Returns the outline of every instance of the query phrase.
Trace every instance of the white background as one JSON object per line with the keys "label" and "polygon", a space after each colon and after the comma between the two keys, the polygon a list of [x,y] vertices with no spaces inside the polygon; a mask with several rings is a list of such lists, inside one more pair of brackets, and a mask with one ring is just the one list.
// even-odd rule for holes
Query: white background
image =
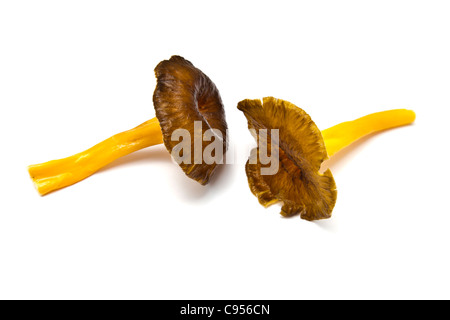
{"label": "white background", "polygon": [[[450,94],[450,9],[448,1],[387,1],[182,1],[0,1],[0,127],[2,140],[0,164],[0,299],[383,299],[450,298],[450,232],[448,151]],[[154,116],[152,96],[156,81],[152,72],[157,63],[175,54],[182,55],[202,70],[216,83],[222,95],[236,157],[235,165],[226,165],[205,188],[185,176],[162,146],[145,149],[115,162],[97,174],[73,186],[41,198],[35,190],[26,170],[27,165],[71,155],[123,130],[129,129]],[[342,152],[329,162],[338,187],[338,199],[331,220],[313,222],[279,216],[280,205],[264,209],[248,189],[244,166],[249,148],[254,145],[243,114],[235,108],[240,99],[273,96],[287,100],[307,110],[320,129],[373,112],[394,108],[409,108],[417,112],[416,124],[375,135]]]}

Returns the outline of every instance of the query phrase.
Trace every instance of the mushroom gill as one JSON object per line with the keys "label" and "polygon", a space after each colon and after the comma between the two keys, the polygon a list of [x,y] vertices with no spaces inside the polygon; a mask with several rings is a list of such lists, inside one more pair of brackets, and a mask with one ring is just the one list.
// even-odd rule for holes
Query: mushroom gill
{"label": "mushroom gill", "polygon": [[[155,74],[157,78],[157,83],[153,98],[156,115],[159,121],[163,135],[163,141],[170,154],[178,142],[171,137],[174,130],[182,128],[190,132],[191,146],[194,146],[196,141],[202,141],[202,152],[208,143],[202,139],[206,132],[210,131],[214,137],[223,143],[222,156],[227,149],[227,126],[223,104],[218,90],[210,78],[190,62],[179,56],[174,56],[161,62],[155,67]],[[217,162],[207,164],[203,161],[195,161],[195,151],[192,147],[189,154],[184,154],[182,158],[190,160],[179,164],[186,175],[202,184],[207,184],[210,177],[217,167]],[[196,127],[196,122],[202,125]],[[222,159],[218,159],[220,163]]]}
{"label": "mushroom gill", "polygon": [[[320,131],[307,113],[289,102],[271,97],[267,97],[262,100],[244,100],[238,103],[238,109],[242,111],[248,120],[249,129],[267,129],[268,134],[274,129],[279,131],[279,143],[276,147],[279,151],[279,171],[272,175],[261,175],[262,165],[260,161],[260,145],[252,152],[256,159],[256,163],[252,164],[247,160],[246,171],[250,188],[252,192],[263,206],[268,206],[277,202],[284,202],[280,212],[284,216],[290,216],[300,213],[303,219],[311,220],[329,218],[335,204],[337,195],[335,182],[329,169],[322,174],[318,172],[322,163],[328,157]],[[269,138],[267,142],[267,148],[271,150],[273,141]]]}

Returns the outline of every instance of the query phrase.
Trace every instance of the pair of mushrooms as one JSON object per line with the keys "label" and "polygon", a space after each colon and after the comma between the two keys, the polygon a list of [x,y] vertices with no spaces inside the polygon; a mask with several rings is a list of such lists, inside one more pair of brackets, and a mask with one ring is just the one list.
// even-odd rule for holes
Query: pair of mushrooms
{"label": "pair of mushrooms", "polygon": [[[261,175],[261,169],[265,166],[259,161],[260,157],[255,157],[256,161],[248,161],[245,167],[250,189],[262,205],[266,207],[278,202],[283,203],[281,210],[282,216],[289,216],[300,213],[301,218],[308,220],[329,218],[335,204],[337,195],[335,182],[329,169],[323,173],[319,172],[322,162],[353,142],[371,133],[412,123],[416,117],[413,111],[402,109],[385,111],[368,115],[353,121],[342,123],[321,132],[306,112],[289,102],[271,97],[267,97],[262,100],[244,100],[238,103],[238,109],[242,111],[248,120],[249,129],[261,130],[265,128],[269,134],[272,129],[278,129],[278,143],[267,138],[265,147],[274,147],[278,150],[279,164],[278,171],[270,175]],[[29,166],[28,170],[38,192],[42,195],[73,184],[86,178],[113,161],[132,152],[154,145],[164,143],[170,154],[177,143],[171,139],[173,131],[180,128],[188,130],[191,134],[191,147],[194,142],[194,121],[201,121],[202,134],[212,128],[214,138],[221,142],[224,155],[228,145],[227,126],[223,104],[218,90],[209,77],[187,60],[179,56],[173,56],[168,60],[161,61],[155,69],[157,84],[153,96],[156,118],[147,121],[135,128],[115,135],[85,151],[66,158]],[[184,150],[183,159],[191,159],[178,164],[186,175],[203,185],[207,184],[217,168],[218,162],[210,163],[194,161],[194,151]],[[252,156],[259,155],[261,144],[257,139],[258,145],[252,152]],[[217,129],[221,134],[215,136]]]}

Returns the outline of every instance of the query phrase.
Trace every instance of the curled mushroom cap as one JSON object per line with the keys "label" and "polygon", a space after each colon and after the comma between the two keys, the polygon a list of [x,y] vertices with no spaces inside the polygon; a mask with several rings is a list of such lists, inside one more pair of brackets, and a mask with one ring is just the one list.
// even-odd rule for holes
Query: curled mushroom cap
{"label": "curled mushroom cap", "polygon": [[[246,170],[249,185],[252,192],[263,206],[268,206],[277,202],[282,202],[281,215],[290,216],[300,213],[302,219],[311,220],[329,218],[335,204],[337,195],[336,186],[330,170],[325,171],[322,175],[319,171],[322,162],[327,159],[327,152],[320,131],[306,112],[289,102],[271,97],[267,97],[262,100],[244,100],[238,103],[238,109],[242,111],[248,120],[249,129],[267,129],[268,136],[273,128],[278,130],[279,142],[275,147],[279,153],[279,169],[275,174],[267,175],[261,174],[262,165],[260,161],[260,143],[252,152],[252,157],[255,161],[247,161]],[[267,149],[271,149],[274,142],[269,136],[267,142]]]}
{"label": "curled mushroom cap", "polygon": [[[227,148],[227,138],[226,134],[227,126],[223,104],[218,90],[209,77],[187,60],[179,56],[172,56],[169,60],[165,60],[159,63],[155,69],[155,74],[157,78],[157,85],[153,97],[155,112],[160,124],[164,143],[170,153],[179,141],[172,138],[172,133],[178,129],[186,129],[190,134],[192,148],[189,154],[184,154],[182,159],[189,159],[179,164],[186,175],[202,184],[207,184],[217,166],[216,162],[208,164],[204,161],[196,161],[196,152],[202,152],[208,143],[201,140],[207,130],[216,138],[223,142],[223,155]],[[196,141],[202,141],[201,150],[195,151]]]}

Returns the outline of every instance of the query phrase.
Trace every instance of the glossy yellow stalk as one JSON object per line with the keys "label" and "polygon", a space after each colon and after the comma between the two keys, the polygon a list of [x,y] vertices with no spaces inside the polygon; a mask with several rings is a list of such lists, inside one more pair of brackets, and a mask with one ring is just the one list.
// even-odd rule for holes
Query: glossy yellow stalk
{"label": "glossy yellow stalk", "polygon": [[411,124],[415,119],[415,113],[411,110],[399,109],[373,113],[352,121],[344,122],[322,131],[322,135],[325,143],[327,152],[329,157],[359,139],[367,135],[375,132],[409,124]]}
{"label": "glossy yellow stalk", "polygon": [[154,118],[147,121],[135,128],[115,135],[109,138],[87,150],[69,157],[40,164],[32,165],[28,167],[29,173],[39,193],[43,195],[53,191],[76,183],[86,178],[113,161],[128,154],[144,148],[162,143],[163,139],[158,120]]}

